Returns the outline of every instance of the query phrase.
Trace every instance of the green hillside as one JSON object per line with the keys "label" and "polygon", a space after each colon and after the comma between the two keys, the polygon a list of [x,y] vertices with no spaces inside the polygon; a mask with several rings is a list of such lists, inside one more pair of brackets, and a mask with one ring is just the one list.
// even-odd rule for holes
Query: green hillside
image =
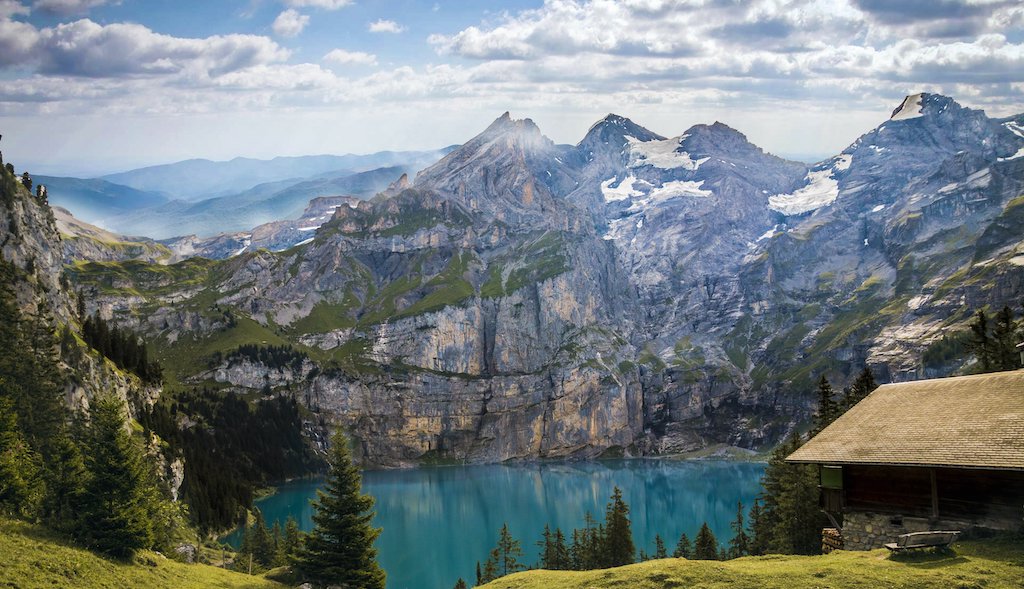
{"label": "green hillside", "polygon": [[281,588],[286,587],[259,576],[250,576],[207,565],[181,563],[152,552],[142,552],[129,563],[105,559],[89,551],[75,547],[42,527],[0,518],[0,587],[24,589],[42,588],[111,589],[134,587],[177,589],[204,588]]}
{"label": "green hillside", "polygon": [[691,589],[776,589],[876,588],[927,589],[942,587],[970,589],[1020,588],[1024,582],[1024,540],[964,541],[955,545],[955,554],[925,552],[891,557],[886,549],[864,552],[842,551],[820,556],[792,556],[774,555],[742,558],[726,562],[665,559],[616,568],[581,572],[559,571],[529,571],[502,578],[483,586],[489,589],[603,589],[607,588],[660,589],[676,587]]}

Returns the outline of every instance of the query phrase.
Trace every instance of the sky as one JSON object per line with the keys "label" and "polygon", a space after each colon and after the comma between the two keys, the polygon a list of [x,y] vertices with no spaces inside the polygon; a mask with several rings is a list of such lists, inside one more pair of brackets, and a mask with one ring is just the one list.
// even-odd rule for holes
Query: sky
{"label": "sky", "polygon": [[514,2],[370,0],[0,0],[0,151],[19,168],[41,173],[87,176],[191,158],[215,159],[430,149],[466,141],[507,110],[516,118],[531,118],[557,143],[577,143],[596,120],[613,111],[667,137],[680,134],[693,124],[723,121],[772,153],[810,161],[832,155],[886,119],[907,93],[938,92],[997,117],[1024,112],[1024,1],[1004,0],[520,0]]}

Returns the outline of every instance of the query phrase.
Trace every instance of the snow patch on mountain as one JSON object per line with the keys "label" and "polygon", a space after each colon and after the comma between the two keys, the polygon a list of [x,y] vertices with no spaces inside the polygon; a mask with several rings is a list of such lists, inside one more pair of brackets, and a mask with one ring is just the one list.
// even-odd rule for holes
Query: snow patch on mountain
{"label": "snow patch on mountain", "polygon": [[792,193],[769,196],[769,208],[785,215],[795,215],[809,212],[830,204],[838,198],[839,192],[839,185],[833,174],[838,170],[844,170],[849,166],[852,156],[839,156],[833,165],[817,171],[810,171],[806,178],[808,184]]}
{"label": "snow patch on mountain", "polygon": [[[1024,139],[1024,126],[1012,121],[1008,121],[1004,125],[1007,129],[1020,138]],[[1010,156],[998,158],[998,161],[1007,161],[1016,159],[1024,156],[1024,146],[1022,146],[1017,152]]]}
{"label": "snow patch on mountain", "polygon": [[894,121],[911,119],[923,116],[922,101],[923,94],[918,94],[910,95],[906,97],[901,105],[892,115],[889,119]]}
{"label": "snow patch on mountain", "polygon": [[611,186],[617,182],[617,177],[613,177],[601,183],[600,187],[605,201],[610,202],[623,200],[638,196],[643,196],[642,192],[634,188],[634,184],[638,179],[632,175],[628,175],[616,186]]}
{"label": "snow patch on mountain", "polygon": [[640,141],[631,136],[625,136],[629,142],[629,167],[636,168],[648,165],[663,169],[672,169],[681,168],[691,171],[696,171],[702,164],[710,159],[709,157],[701,158],[697,160],[692,159],[687,151],[679,151],[682,143],[688,136],[684,135],[664,140]]}

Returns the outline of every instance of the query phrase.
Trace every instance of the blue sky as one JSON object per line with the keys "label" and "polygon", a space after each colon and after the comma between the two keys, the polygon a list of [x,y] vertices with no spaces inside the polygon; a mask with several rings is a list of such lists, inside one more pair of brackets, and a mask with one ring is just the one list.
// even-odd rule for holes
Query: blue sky
{"label": "blue sky", "polygon": [[885,119],[906,93],[938,91],[996,116],[1024,112],[1024,3],[1014,0],[543,0],[498,3],[477,1],[293,0],[186,1],[104,0],[0,0],[0,130],[5,158],[38,173],[92,174],[195,157],[215,159],[433,148],[467,140],[507,109],[516,117],[530,117],[556,142],[575,143],[595,120],[612,111],[665,135],[677,135],[693,124],[723,120],[772,153],[809,157],[831,155]]}

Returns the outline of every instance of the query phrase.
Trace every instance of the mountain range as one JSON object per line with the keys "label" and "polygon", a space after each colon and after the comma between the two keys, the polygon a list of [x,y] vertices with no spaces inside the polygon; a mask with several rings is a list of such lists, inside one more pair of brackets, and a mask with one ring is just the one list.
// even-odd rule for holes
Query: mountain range
{"label": "mountain range", "polygon": [[[193,258],[171,265],[134,261],[72,264],[67,272],[95,309],[150,338],[175,384],[206,383],[238,391],[286,392],[349,431],[363,460],[378,464],[688,452],[723,446],[764,448],[807,421],[818,376],[842,383],[868,365],[882,382],[951,373],[962,366],[928,352],[954,335],[978,308],[1018,304],[1024,284],[1024,115],[996,120],[937,94],[910,95],[879,125],[833,157],[811,166],[772,156],[724,123],[694,126],[669,139],[614,114],[599,121],[573,146],[555,145],[529,119],[513,120],[508,114],[410,179],[395,174],[389,187],[370,199],[333,203],[324,223],[283,251],[246,247],[223,261]],[[230,355],[241,344],[292,345],[305,359],[279,368]]]}
{"label": "mountain range", "polygon": [[366,155],[281,157],[268,160],[240,158],[224,162],[193,160],[139,169],[92,179],[46,176],[35,176],[36,182],[47,186],[50,203],[68,210],[80,220],[117,233],[163,239],[192,235],[209,238],[221,233],[247,231],[260,224],[299,216],[311,199],[323,196],[351,196],[370,198],[403,173],[411,173],[435,161],[454,148],[431,151],[382,152]]}

